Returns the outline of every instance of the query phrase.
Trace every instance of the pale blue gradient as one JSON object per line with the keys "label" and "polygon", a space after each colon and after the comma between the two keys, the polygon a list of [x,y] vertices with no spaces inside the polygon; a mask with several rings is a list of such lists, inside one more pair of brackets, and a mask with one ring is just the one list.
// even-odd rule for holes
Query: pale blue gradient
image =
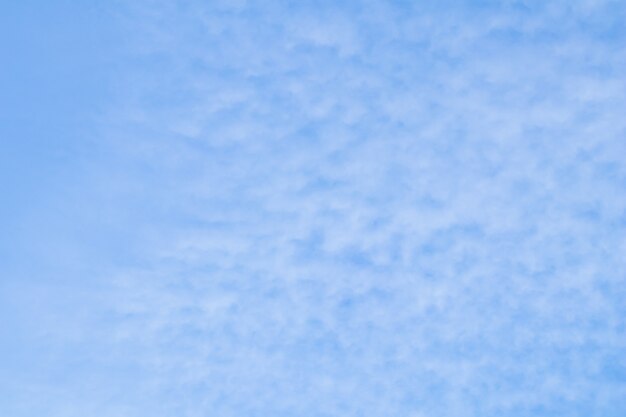
{"label": "pale blue gradient", "polygon": [[24,417],[315,416],[499,417],[526,416],[626,416],[626,28],[625,1],[317,1],[137,1],[16,2],[3,7],[2,115],[0,285],[0,416]]}

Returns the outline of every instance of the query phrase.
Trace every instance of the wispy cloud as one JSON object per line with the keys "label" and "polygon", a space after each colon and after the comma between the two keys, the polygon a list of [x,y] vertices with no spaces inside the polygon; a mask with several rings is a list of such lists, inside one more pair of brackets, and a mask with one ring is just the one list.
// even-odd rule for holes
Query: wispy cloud
{"label": "wispy cloud", "polygon": [[[341,2],[301,3],[144,1],[123,6],[128,38],[117,97],[101,123],[102,153],[88,177],[100,215],[117,231],[97,258],[99,297],[75,326],[86,369],[107,369],[74,404],[76,415],[95,402],[110,403],[97,415],[230,416],[528,416],[555,415],[616,416],[626,412],[626,303],[626,138],[626,33],[620,25],[626,17],[619,1],[565,2]],[[52,340],[66,339],[71,329],[52,324]],[[73,391],[82,382],[70,380],[61,384]],[[98,232],[93,233],[74,241],[90,243]],[[70,357],[58,354],[64,366],[72,366]],[[38,390],[49,397],[57,395],[48,387]],[[57,407],[51,415],[72,415]],[[63,317],[72,313],[48,306]]]}

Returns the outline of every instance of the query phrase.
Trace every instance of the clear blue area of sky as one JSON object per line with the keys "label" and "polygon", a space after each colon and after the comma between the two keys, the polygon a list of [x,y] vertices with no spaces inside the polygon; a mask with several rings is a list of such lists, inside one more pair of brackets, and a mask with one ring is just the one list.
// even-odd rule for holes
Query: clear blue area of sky
{"label": "clear blue area of sky", "polygon": [[[0,183],[3,197],[1,208],[3,235],[0,239],[4,253],[17,249],[15,240],[20,217],[32,210],[45,211],[44,199],[74,175],[82,153],[94,142],[94,121],[110,96],[113,69],[117,63],[113,57],[120,40],[110,7],[106,8],[104,2],[78,1],[58,1],[52,2],[27,0],[16,2],[4,2],[0,16],[2,61],[0,68],[0,119],[0,137],[2,142]],[[25,259],[16,259],[22,264]]]}

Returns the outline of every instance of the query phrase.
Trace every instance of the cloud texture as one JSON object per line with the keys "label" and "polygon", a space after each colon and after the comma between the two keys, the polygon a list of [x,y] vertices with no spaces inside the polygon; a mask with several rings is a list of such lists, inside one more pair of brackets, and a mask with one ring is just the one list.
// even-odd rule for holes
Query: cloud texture
{"label": "cloud texture", "polygon": [[626,411],[626,123],[626,12],[621,1],[389,2],[242,2],[118,2],[116,12],[126,33],[122,61],[115,69],[116,93],[97,125],[97,138],[84,158],[83,175],[54,203],[72,219],[55,220],[59,231],[43,237],[61,254],[50,262],[55,278],[24,280],[9,286],[15,294],[29,293],[45,318],[25,331],[32,346],[50,346],[41,372],[19,376],[5,407],[16,415],[180,416],[622,416]]}

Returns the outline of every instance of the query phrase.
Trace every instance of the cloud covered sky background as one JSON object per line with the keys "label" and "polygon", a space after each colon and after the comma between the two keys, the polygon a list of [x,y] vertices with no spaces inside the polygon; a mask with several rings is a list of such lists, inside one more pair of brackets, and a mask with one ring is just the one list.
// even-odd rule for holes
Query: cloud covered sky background
{"label": "cloud covered sky background", "polygon": [[25,1],[3,6],[2,69],[0,184],[2,188],[0,264],[0,414],[8,416],[413,416],[626,416],[626,112],[626,4],[622,1],[214,1],[138,1],[103,2]]}

